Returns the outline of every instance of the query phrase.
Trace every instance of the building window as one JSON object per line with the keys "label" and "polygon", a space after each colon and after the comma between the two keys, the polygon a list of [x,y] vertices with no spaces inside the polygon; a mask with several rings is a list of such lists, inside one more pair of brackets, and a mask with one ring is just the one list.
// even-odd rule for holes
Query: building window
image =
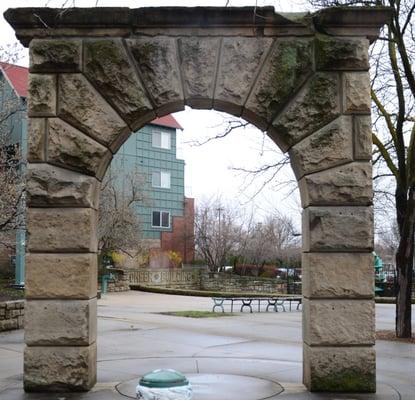
{"label": "building window", "polygon": [[170,149],[171,147],[171,136],[169,132],[156,131],[152,131],[152,146],[155,147],[165,149]]}
{"label": "building window", "polygon": [[152,174],[152,185],[153,187],[170,189],[170,172],[162,171],[153,171]]}
{"label": "building window", "polygon": [[170,226],[170,214],[169,212],[161,211],[153,211],[152,214],[152,226],[155,227],[169,228]]}

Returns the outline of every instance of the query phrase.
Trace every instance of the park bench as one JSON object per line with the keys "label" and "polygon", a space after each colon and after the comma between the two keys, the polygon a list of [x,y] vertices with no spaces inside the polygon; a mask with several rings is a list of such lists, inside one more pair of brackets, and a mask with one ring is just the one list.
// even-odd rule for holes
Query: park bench
{"label": "park bench", "polygon": [[286,311],[284,302],[289,302],[289,310],[292,311],[292,303],[297,303],[296,309],[299,310],[299,308],[302,303],[302,296],[289,296],[267,297],[228,297],[212,297],[214,304],[212,310],[214,313],[216,308],[220,308],[225,313],[225,307],[223,306],[230,305],[230,312],[232,313],[234,308],[234,304],[241,304],[240,312],[243,312],[244,308],[249,308],[251,314],[253,310],[252,306],[257,303],[258,312],[262,311],[261,310],[261,303],[266,303],[266,309],[267,313],[270,308],[273,308],[275,312],[278,312],[278,307],[281,307],[284,312]]}

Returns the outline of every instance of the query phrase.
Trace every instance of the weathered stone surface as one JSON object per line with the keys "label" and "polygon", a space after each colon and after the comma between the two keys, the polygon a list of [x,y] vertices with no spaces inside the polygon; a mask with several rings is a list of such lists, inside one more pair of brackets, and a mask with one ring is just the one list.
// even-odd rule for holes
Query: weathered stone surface
{"label": "weathered stone surface", "polygon": [[158,113],[174,112],[184,108],[184,103],[180,73],[178,65],[176,40],[174,38],[162,37],[154,38],[146,37],[142,37],[138,39],[127,39],[127,43],[138,66],[146,86],[155,102],[158,108]]}
{"label": "weathered stone surface", "polygon": [[299,182],[302,204],[303,208],[312,205],[371,205],[373,200],[372,175],[372,165],[368,162],[356,162],[304,176]]}
{"label": "weathered stone surface", "polygon": [[95,178],[48,164],[30,164],[28,168],[26,192],[27,196],[27,205],[32,206],[42,207],[49,206],[61,206],[88,207],[97,208],[100,182]]}
{"label": "weathered stone surface", "polygon": [[194,108],[211,108],[213,103],[213,94],[215,82],[215,75],[220,43],[220,39],[216,38],[202,37],[189,37],[187,38],[180,38],[178,42],[179,46],[180,68],[182,72],[186,103]]}
{"label": "weathered stone surface", "polygon": [[153,115],[152,106],[134,68],[131,64],[126,51],[120,39],[98,39],[84,41],[84,73],[105,98],[107,99],[123,118],[134,130],[136,126],[149,121],[149,115]]}
{"label": "weathered stone surface", "polygon": [[304,345],[303,359],[304,367],[304,383],[310,391],[333,392],[376,392],[376,360],[374,347],[311,347]]}
{"label": "weathered stone surface", "polygon": [[341,116],[334,121],[317,132],[306,138],[291,148],[290,153],[291,164],[295,174],[298,179],[307,174],[333,167],[337,165],[353,161],[353,137],[352,118],[348,116]]}
{"label": "weathered stone surface", "polygon": [[311,346],[315,345],[319,346],[330,345],[373,345],[375,342],[375,305],[374,300],[335,300],[337,299],[317,300],[303,299],[303,337],[306,344]]}
{"label": "weathered stone surface", "polygon": [[303,250],[307,252],[330,251],[371,251],[373,248],[373,211],[371,207],[357,207],[309,207],[303,210]]}
{"label": "weathered stone surface", "polygon": [[[272,43],[272,38],[239,37],[223,38],[220,63],[214,99],[214,109],[229,112],[236,115],[241,115],[242,107],[246,100],[255,78],[264,59]],[[243,64],[244,68],[240,68]]]}
{"label": "weathered stone surface", "polygon": [[370,114],[371,105],[370,86],[370,81],[368,72],[355,72],[353,73],[344,73],[343,78],[343,105],[345,113],[357,113]]}
{"label": "weathered stone surface", "polygon": [[354,116],[354,153],[355,159],[368,160],[372,160],[372,124],[370,116]]}
{"label": "weathered stone surface", "polygon": [[25,325],[25,342],[27,345],[38,346],[47,345],[56,346],[60,345],[64,346],[69,345],[90,345],[96,341],[97,307],[96,298],[88,300],[58,300],[54,299],[46,300],[29,300],[26,302]]}
{"label": "weathered stone surface", "polygon": [[28,143],[27,160],[30,162],[39,162],[45,160],[45,153],[46,131],[46,119],[42,118],[28,118]]}
{"label": "weathered stone surface", "polygon": [[97,296],[97,256],[95,253],[83,254],[39,254],[33,253],[26,256],[25,296],[29,299],[43,298],[78,299],[89,299]]}
{"label": "weathered stone surface", "polygon": [[27,222],[29,238],[28,243],[28,248],[29,252],[57,253],[62,252],[96,252],[97,248],[96,226],[97,222],[96,211],[89,208],[29,208],[27,212]]}
{"label": "weathered stone surface", "polygon": [[374,296],[373,254],[369,253],[302,253],[302,260],[303,288],[303,296],[310,298],[370,298]]}
{"label": "weathered stone surface", "polygon": [[369,68],[368,50],[369,42],[366,38],[343,38],[330,36],[316,35],[315,42],[315,52],[316,70],[368,70]]}
{"label": "weathered stone surface", "polygon": [[91,389],[96,382],[96,343],[89,346],[82,346],[78,347],[68,346],[62,346],[58,347],[52,346],[30,346],[25,348],[24,357],[24,387],[27,392],[46,391],[54,392],[77,391],[85,391]]}
{"label": "weathered stone surface", "polygon": [[316,73],[309,81],[306,86],[287,107],[274,121],[267,131],[270,137],[275,140],[284,151],[305,137],[316,131],[327,124],[340,114],[340,107],[339,82],[338,75],[334,73]]}
{"label": "weathered stone surface", "polygon": [[88,174],[97,176],[100,179],[105,172],[107,161],[111,158],[111,154],[108,149],[83,133],[74,128],[70,125],[58,118],[52,118],[48,120],[48,161],[54,163],[80,171]]}
{"label": "weathered stone surface", "polygon": [[295,40],[279,40],[274,47],[272,53],[263,69],[254,89],[245,107],[243,114],[247,119],[256,121],[256,125],[262,129],[266,129],[276,115],[286,104],[288,100],[304,82],[312,72],[311,41],[297,39]]}
{"label": "weathered stone surface", "polygon": [[28,90],[29,94],[28,103],[28,113],[29,117],[39,117],[56,116],[56,75],[42,74],[30,74],[29,76],[29,86]]}
{"label": "weathered stone surface", "polygon": [[33,39],[30,44],[30,72],[76,72],[81,70],[81,64],[82,44],[81,40],[63,39]]}
{"label": "weathered stone surface", "polygon": [[80,74],[64,74],[59,76],[59,102],[58,115],[63,119],[75,126],[108,147],[113,151],[117,150],[125,140],[130,130],[121,118],[117,114],[96,91],[88,81]]}

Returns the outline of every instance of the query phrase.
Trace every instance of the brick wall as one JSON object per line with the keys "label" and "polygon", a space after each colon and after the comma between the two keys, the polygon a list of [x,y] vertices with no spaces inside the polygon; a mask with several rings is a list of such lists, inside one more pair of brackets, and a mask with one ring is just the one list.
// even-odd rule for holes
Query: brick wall
{"label": "brick wall", "polygon": [[191,263],[194,259],[194,198],[184,198],[184,213],[183,217],[172,217],[172,232],[161,232],[161,247],[162,251],[173,251],[177,252],[181,255],[183,263]]}
{"label": "brick wall", "polygon": [[12,301],[0,302],[0,332],[10,330],[23,328],[24,320],[24,300],[14,300]]}

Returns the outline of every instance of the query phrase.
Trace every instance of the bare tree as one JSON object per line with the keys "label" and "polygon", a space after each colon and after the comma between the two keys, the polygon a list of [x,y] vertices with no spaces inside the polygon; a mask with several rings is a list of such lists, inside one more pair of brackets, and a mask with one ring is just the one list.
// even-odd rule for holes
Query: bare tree
{"label": "bare tree", "polygon": [[236,250],[239,240],[242,228],[235,213],[230,208],[225,206],[219,199],[202,204],[197,207],[195,217],[195,243],[196,251],[206,262],[209,268],[212,272],[217,271],[229,258]]}
{"label": "bare tree", "polygon": [[145,192],[146,184],[146,180],[144,175],[138,171],[131,171],[126,173],[112,165],[104,178],[101,187],[98,226],[98,232],[99,248],[102,253],[112,250],[120,251],[125,253],[132,257],[136,256],[142,249],[142,236],[139,218],[135,209],[138,203],[144,203],[146,200]]}
{"label": "bare tree", "polygon": [[[2,101],[2,106],[0,110],[0,215],[0,246],[6,247],[14,250],[16,246],[16,239],[15,235],[17,229],[24,229],[25,225],[24,205],[25,199],[25,156],[22,151],[22,146],[19,127],[25,117],[25,100],[18,96],[8,82],[5,76],[0,76],[0,98]],[[1,67],[5,73],[10,65],[3,63]],[[8,56],[1,47],[0,49],[1,56]]]}
{"label": "bare tree", "polygon": [[392,14],[392,18],[382,33],[380,40],[371,49],[372,87],[371,95],[373,102],[374,128],[373,135],[375,165],[379,163],[376,178],[390,178],[394,183],[395,212],[399,236],[399,242],[396,254],[398,289],[396,305],[396,336],[401,337],[412,337],[411,316],[411,297],[413,270],[415,218],[415,76],[413,64],[415,57],[415,3],[411,0],[378,0],[374,1],[340,0],[310,0],[311,4],[318,7],[367,5],[376,6],[390,6]]}
{"label": "bare tree", "polygon": [[289,263],[296,253],[301,254],[299,247],[299,242],[293,222],[291,218],[276,211],[273,215],[268,216],[263,222],[258,222],[252,228],[249,224],[247,229],[244,229],[242,236],[247,244],[242,248],[240,248],[239,253],[246,262],[253,264],[260,265],[266,262],[278,262]]}

